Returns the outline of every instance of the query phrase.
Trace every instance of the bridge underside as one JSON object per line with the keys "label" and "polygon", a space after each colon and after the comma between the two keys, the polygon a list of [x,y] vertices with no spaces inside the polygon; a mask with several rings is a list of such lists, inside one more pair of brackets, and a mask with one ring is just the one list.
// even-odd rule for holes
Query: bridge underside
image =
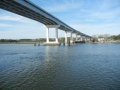
{"label": "bridge underside", "polygon": [[10,11],[17,14],[21,15],[25,17],[27,17],[36,21],[43,23],[45,25],[59,25],[57,23],[42,15],[41,15],[38,13],[20,4],[15,2],[16,1],[10,0],[0,0],[0,8]]}

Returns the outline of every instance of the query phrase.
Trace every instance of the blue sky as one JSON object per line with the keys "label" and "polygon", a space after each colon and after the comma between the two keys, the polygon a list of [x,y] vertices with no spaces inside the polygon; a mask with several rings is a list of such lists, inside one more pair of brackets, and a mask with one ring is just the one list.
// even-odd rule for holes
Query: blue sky
{"label": "blue sky", "polygon": [[[116,35],[120,34],[120,0],[29,0],[32,2],[45,10],[64,22],[75,29],[79,31],[88,35],[96,35],[105,34]],[[45,38],[46,36],[46,30],[42,24],[33,20],[26,18],[10,12],[0,9],[0,39],[12,39],[31,38]],[[54,29],[50,29],[50,37],[52,38],[55,36]],[[64,32],[61,30],[59,30],[59,37],[64,37]],[[69,37],[69,34],[68,35]]]}

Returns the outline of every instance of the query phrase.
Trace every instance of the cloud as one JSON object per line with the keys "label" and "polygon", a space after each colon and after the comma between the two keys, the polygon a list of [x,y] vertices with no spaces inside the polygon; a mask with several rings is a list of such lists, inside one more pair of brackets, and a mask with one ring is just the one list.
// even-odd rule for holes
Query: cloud
{"label": "cloud", "polygon": [[109,21],[119,17],[120,15],[120,0],[108,0],[110,1],[106,0],[99,0],[101,1],[96,1],[96,4],[94,1],[94,4],[93,4],[89,2],[89,5],[86,7],[84,7],[85,3],[84,5],[83,3],[83,7],[81,7],[80,11],[75,13],[75,16],[80,19],[84,18],[85,21],[86,19],[86,23],[88,18],[88,21],[92,20],[93,22],[96,21],[101,22],[101,20],[106,20],[104,21],[108,20],[109,20]]}
{"label": "cloud", "polygon": [[91,13],[91,16],[97,18],[109,19],[117,17],[120,13],[120,8],[118,8],[118,9],[104,12],[95,12]]}
{"label": "cloud", "polygon": [[14,14],[10,14],[6,15],[2,14],[0,16],[0,21],[4,20],[5,21],[13,21],[23,23],[34,23],[36,22],[32,22],[33,20],[27,18],[19,15]]}
{"label": "cloud", "polygon": [[46,33],[45,35],[46,30],[45,32],[46,29],[40,24],[39,25],[37,24],[33,24],[33,26],[28,24],[24,25],[17,25],[11,28],[7,27],[3,27],[6,29],[4,30],[0,29],[0,38],[7,38],[5,39],[9,38],[14,39],[29,38],[36,38],[45,37]]}
{"label": "cloud", "polygon": [[14,16],[8,16],[4,15],[6,16],[0,15],[0,20],[4,20],[17,21],[21,21],[19,20],[23,17],[18,16],[20,17],[17,16],[13,17]]}
{"label": "cloud", "polygon": [[28,38],[34,38],[45,37],[45,27],[44,29],[43,24],[40,23],[30,19],[14,14],[6,11],[2,10],[3,13],[0,14],[0,36],[1,40],[3,38],[7,38],[5,39],[9,38],[13,39]]}
{"label": "cloud", "polygon": [[120,34],[120,28],[119,30],[120,26],[119,23],[113,23],[109,24],[100,24],[96,25],[95,23],[95,25],[91,24],[92,25],[88,24],[83,25],[77,24],[72,24],[71,26],[77,30],[88,35],[101,34],[110,34],[114,35],[115,33],[115,35]]}
{"label": "cloud", "polygon": [[102,0],[102,2],[100,6],[100,9],[103,10],[110,10],[108,9],[113,8],[120,5],[120,0]]}
{"label": "cloud", "polygon": [[13,25],[6,24],[0,23],[0,27],[13,27]]}
{"label": "cloud", "polygon": [[50,12],[62,12],[67,11],[73,9],[75,9],[81,6],[81,3],[78,3],[72,0],[67,1],[65,0],[61,3],[53,2],[52,5],[46,6],[45,9]]}

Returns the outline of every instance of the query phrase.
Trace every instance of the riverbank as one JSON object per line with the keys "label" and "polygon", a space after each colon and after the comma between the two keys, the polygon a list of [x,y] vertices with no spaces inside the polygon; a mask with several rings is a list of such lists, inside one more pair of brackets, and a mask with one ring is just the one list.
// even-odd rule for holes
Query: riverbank
{"label": "riverbank", "polygon": [[34,44],[36,42],[0,42],[0,44]]}
{"label": "riverbank", "polygon": [[[34,42],[0,42],[0,44],[34,44],[36,43]],[[87,41],[86,43],[96,44],[103,43],[107,43],[105,44],[110,43],[120,43],[120,41],[118,40],[114,41],[110,41],[100,42],[89,42]],[[45,42],[40,42],[40,44],[43,44]],[[35,44],[39,44],[39,42],[38,42]]]}
{"label": "riverbank", "polygon": [[120,43],[120,41],[105,41],[103,42],[87,42],[85,43],[89,43],[93,44],[91,43],[96,44],[100,44],[104,43],[102,44],[113,43]]}

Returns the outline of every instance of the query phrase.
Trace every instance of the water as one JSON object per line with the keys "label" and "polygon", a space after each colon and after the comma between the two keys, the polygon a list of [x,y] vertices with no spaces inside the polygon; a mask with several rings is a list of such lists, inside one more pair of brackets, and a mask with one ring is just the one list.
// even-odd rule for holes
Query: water
{"label": "water", "polygon": [[69,46],[35,46],[32,44],[1,44],[0,47],[0,90],[120,90],[120,44],[77,44]]}

